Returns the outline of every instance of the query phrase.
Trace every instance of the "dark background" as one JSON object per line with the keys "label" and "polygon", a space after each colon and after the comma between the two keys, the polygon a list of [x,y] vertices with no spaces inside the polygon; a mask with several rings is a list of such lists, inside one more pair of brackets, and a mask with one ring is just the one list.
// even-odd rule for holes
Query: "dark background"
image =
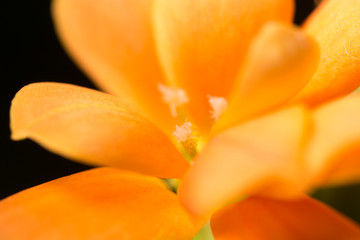
{"label": "dark background", "polygon": [[[2,78],[1,97],[1,122],[0,126],[1,130],[0,175],[0,199],[27,188],[60,177],[84,170],[90,167],[64,159],[45,150],[33,142],[28,140],[17,142],[11,142],[10,137],[8,114],[11,100],[17,91],[25,85],[35,82],[51,81],[72,83],[83,86],[94,88],[92,84],[71,61],[60,45],[54,33],[50,12],[50,0],[38,0],[34,1],[24,0],[6,0],[1,9],[1,25],[3,46],[2,53],[3,63],[1,67]],[[314,193],[316,197],[330,204],[347,215],[360,222],[360,186],[347,186],[334,189],[325,189]],[[314,8],[314,0],[297,0],[297,10],[295,21],[299,25]]]}

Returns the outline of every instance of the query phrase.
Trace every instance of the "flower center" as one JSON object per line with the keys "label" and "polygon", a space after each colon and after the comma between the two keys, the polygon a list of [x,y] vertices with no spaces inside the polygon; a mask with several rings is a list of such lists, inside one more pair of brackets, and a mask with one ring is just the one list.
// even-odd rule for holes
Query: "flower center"
{"label": "flower center", "polygon": [[173,134],[176,139],[182,146],[184,151],[184,155],[191,161],[193,157],[197,154],[197,142],[198,138],[193,132],[193,128],[191,122],[185,122],[184,124],[180,126],[176,125]]}
{"label": "flower center", "polygon": [[182,126],[178,126],[178,125],[175,126],[175,130],[173,133],[173,134],[177,140],[181,143],[193,138],[194,137],[192,134],[192,124],[189,122],[185,122]]}
{"label": "flower center", "polygon": [[[203,142],[201,138],[194,129],[196,129],[191,122],[187,120],[186,115],[182,111],[185,109],[181,107],[190,101],[190,100],[187,94],[183,89],[171,86],[167,86],[162,84],[158,84],[158,89],[162,96],[163,101],[169,105],[170,109],[171,115],[179,121],[182,125],[175,125],[175,128],[172,134],[180,145],[179,147],[185,157],[190,161],[194,158],[198,151],[199,147]],[[225,111],[228,105],[227,101],[224,97],[212,96],[208,96],[208,99],[211,110],[209,112],[209,117],[215,121],[217,121],[219,118]],[[182,115],[178,119],[179,111],[182,110],[180,115]]]}

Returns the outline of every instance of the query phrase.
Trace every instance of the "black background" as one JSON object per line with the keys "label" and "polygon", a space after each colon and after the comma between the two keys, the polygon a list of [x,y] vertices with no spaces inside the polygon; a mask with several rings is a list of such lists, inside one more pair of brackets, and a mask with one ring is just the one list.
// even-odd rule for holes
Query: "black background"
{"label": "black background", "polygon": [[[8,114],[11,100],[16,92],[23,86],[33,82],[51,81],[72,83],[83,86],[94,88],[92,84],[71,61],[60,45],[54,33],[50,12],[50,0],[38,0],[34,1],[24,0],[6,0],[1,9],[2,50],[1,79],[2,86],[1,91],[1,131],[0,174],[0,199],[27,188],[66,175],[87,169],[90,167],[64,159],[45,150],[33,142],[28,140],[13,143],[9,138],[10,137]],[[322,190],[316,193],[315,196],[328,203],[360,222],[360,186],[348,186],[342,188]],[[295,21],[299,25],[314,8],[313,0],[298,0]]]}

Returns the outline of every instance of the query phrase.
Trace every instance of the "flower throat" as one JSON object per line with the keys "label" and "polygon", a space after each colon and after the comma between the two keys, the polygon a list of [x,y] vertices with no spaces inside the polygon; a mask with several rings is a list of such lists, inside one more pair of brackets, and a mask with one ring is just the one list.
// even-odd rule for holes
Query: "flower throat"
{"label": "flower throat", "polygon": [[[199,133],[196,131],[196,127],[187,119],[187,114],[184,108],[184,104],[190,103],[190,99],[187,94],[185,90],[176,87],[159,84],[158,89],[162,96],[162,100],[169,106],[172,117],[177,118],[180,123],[179,125],[175,125],[173,133],[172,133],[176,141],[179,145],[179,149],[187,160],[191,163],[193,159],[200,150],[203,144],[203,140]],[[217,121],[226,109],[228,104],[226,99],[222,97],[217,97],[208,95],[208,101],[211,108],[209,112],[209,116],[213,121]]]}

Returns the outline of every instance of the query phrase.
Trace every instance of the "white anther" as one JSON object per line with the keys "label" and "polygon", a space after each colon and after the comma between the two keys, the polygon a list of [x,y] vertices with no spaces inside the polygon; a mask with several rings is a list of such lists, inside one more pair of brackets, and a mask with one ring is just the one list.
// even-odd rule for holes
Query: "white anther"
{"label": "white anther", "polygon": [[213,120],[218,120],[221,115],[222,114],[224,113],[228,105],[228,104],[225,98],[221,97],[218,97],[208,96],[210,107],[211,105],[212,110],[210,111],[211,115],[211,118],[215,119]]}
{"label": "white anther", "polygon": [[177,112],[177,107],[178,107],[190,101],[186,93],[183,89],[174,87],[166,86],[162,84],[158,84],[158,88],[162,96],[163,101],[169,105],[171,113],[173,117],[177,117],[178,113]]}
{"label": "white anther", "polygon": [[194,137],[192,134],[192,124],[189,122],[185,122],[184,124],[180,126],[176,125],[175,130],[173,133],[173,134],[177,140],[181,143],[193,138]]}

